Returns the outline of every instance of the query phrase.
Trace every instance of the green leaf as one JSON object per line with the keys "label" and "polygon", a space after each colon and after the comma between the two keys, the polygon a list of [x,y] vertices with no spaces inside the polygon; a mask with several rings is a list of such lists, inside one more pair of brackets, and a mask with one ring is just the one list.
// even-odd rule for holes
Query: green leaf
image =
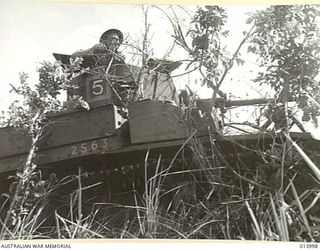
{"label": "green leaf", "polygon": [[239,58],[237,58],[235,59],[237,64],[239,65],[243,65],[245,62],[245,61]]}
{"label": "green leaf", "polygon": [[223,36],[228,36],[229,35],[229,31],[228,30],[221,33]]}
{"label": "green leaf", "polygon": [[248,46],[247,52],[250,53],[256,53],[257,50],[255,46]]}
{"label": "green leaf", "polygon": [[253,21],[254,20],[253,17],[250,17],[246,20],[246,24],[251,24]]}

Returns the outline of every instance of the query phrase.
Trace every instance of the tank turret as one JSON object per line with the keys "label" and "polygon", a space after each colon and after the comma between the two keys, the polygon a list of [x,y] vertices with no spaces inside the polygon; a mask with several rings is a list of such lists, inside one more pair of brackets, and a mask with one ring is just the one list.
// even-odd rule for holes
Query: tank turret
{"label": "tank turret", "polygon": [[[180,66],[181,62],[173,62],[165,60],[148,59],[147,67],[143,68],[127,64],[122,60],[112,60],[108,57],[102,59],[92,55],[83,56],[82,67],[85,71],[71,81],[74,88],[68,90],[68,98],[71,99],[75,96],[81,96],[91,107],[95,107],[107,104],[112,104],[123,107],[127,106],[128,103],[144,99],[150,99],[162,101],[171,101],[178,104],[178,97],[177,92],[169,73]],[[54,57],[65,67],[69,66],[72,59],[69,55],[58,54],[54,53]]]}

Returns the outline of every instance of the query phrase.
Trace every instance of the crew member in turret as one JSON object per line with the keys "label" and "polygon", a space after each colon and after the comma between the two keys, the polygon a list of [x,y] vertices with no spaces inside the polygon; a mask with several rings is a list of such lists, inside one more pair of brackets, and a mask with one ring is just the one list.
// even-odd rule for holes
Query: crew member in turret
{"label": "crew member in turret", "polygon": [[[95,88],[101,90],[100,95],[94,94],[98,91],[93,92],[93,97],[102,96],[103,87],[93,87],[91,79],[91,86],[87,79],[90,77],[95,77],[100,81],[105,81],[105,83],[98,86],[107,86],[112,89],[115,98],[113,102],[121,106],[123,106],[134,98],[134,94],[138,86],[135,81],[125,62],[124,56],[119,52],[119,48],[123,41],[123,33],[117,29],[109,29],[102,34],[98,43],[89,49],[76,52],[71,55],[71,58],[81,57],[83,60],[81,64],[82,68],[86,69],[84,75],[76,79],[80,85],[89,85],[84,88],[89,88],[91,92]],[[82,94],[83,97],[86,94]]]}
{"label": "crew member in turret", "polygon": [[124,57],[118,50],[123,41],[123,34],[120,30],[116,29],[109,29],[102,34],[100,38],[99,44],[94,45],[92,48],[86,50],[82,50],[74,53],[70,56],[73,58],[79,57],[83,57],[85,60],[87,56],[93,56],[100,57],[105,60],[101,60],[103,61],[108,61],[106,57],[107,56],[109,60],[112,56],[115,60],[120,61],[124,61]]}

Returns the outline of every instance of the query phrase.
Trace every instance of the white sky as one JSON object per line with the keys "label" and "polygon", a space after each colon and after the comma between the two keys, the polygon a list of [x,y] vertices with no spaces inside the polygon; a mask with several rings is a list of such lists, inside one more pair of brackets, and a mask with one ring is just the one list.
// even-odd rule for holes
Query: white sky
{"label": "white sky", "polygon": [[[0,0],[1,7],[0,12],[0,70],[2,90],[0,94],[0,110],[4,110],[10,102],[8,93],[10,89],[9,83],[17,83],[19,72],[25,72],[33,75],[36,82],[35,69],[40,61],[47,60],[53,61],[52,52],[70,54],[77,50],[89,48],[98,42],[99,37],[106,29],[115,28],[122,30],[124,34],[129,35],[134,39],[141,38],[144,28],[144,20],[141,6],[137,5],[69,3],[61,3],[13,0],[9,1]],[[155,50],[155,56],[161,58],[173,41],[169,35],[173,32],[165,15],[155,8],[151,8],[149,15],[149,20],[151,24],[151,30],[150,34],[153,38],[152,46]],[[255,7],[243,6],[229,8],[229,25],[231,32],[228,44],[233,52],[242,38],[242,32],[245,28],[245,13],[254,9]],[[181,50],[176,50],[170,58],[174,59],[186,57],[186,54],[181,54]],[[207,90],[202,90],[199,94],[205,97],[210,95]],[[247,88],[238,88],[243,91],[233,94],[243,96]],[[185,83],[185,78],[179,82],[178,78],[177,83],[181,88]],[[178,13],[183,18],[188,16],[181,9]],[[243,79],[242,73],[232,79]],[[167,11],[167,6],[160,7]],[[188,6],[190,10],[196,6]],[[185,21],[186,25],[189,26],[189,21]],[[200,85],[193,88],[200,89]]]}
{"label": "white sky", "polygon": [[[101,34],[109,28],[116,28],[121,30],[126,36],[130,35],[131,39],[136,40],[142,37],[144,29],[144,20],[141,5],[77,3],[67,3],[18,0],[0,0],[0,73],[1,77],[0,110],[6,110],[11,100],[9,93],[10,88],[9,83],[18,83],[19,72],[30,73],[32,81],[37,82],[35,71],[41,61],[46,60],[54,61],[52,53],[70,54],[80,49],[86,49],[97,43]],[[234,67],[228,76],[222,87],[223,92],[230,93],[235,97],[248,98],[263,97],[261,93],[269,94],[267,90],[251,81],[255,76],[257,65],[253,57],[247,56],[244,48],[242,55],[247,63],[242,67]],[[153,49],[156,57],[161,58],[172,44],[171,34],[172,30],[168,21],[162,12],[155,8],[150,8],[149,17]],[[250,28],[245,24],[246,18],[246,13],[266,7],[264,6],[233,5],[227,6],[228,22],[226,29],[230,29],[230,35],[226,43],[230,52],[233,53],[243,37],[243,31]],[[190,87],[205,99],[212,93],[199,85],[195,85],[191,80]],[[177,49],[171,54],[171,59],[183,59],[188,56]],[[188,27],[189,23],[188,16],[184,10],[177,8],[179,17],[187,20],[183,23]],[[176,87],[181,88],[188,83],[188,77],[176,79]],[[160,6],[165,12],[170,13],[168,6]],[[190,10],[194,10],[196,6],[183,6]],[[180,73],[185,68],[181,66]]]}

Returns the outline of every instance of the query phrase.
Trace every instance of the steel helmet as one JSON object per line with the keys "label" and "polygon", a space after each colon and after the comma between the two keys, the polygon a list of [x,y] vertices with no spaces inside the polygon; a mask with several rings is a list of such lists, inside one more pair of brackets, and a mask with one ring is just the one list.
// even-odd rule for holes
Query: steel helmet
{"label": "steel helmet", "polygon": [[104,42],[102,41],[106,39],[107,35],[115,33],[119,36],[120,44],[123,42],[123,34],[120,30],[116,29],[110,29],[106,31],[101,35],[100,39],[100,43]]}

